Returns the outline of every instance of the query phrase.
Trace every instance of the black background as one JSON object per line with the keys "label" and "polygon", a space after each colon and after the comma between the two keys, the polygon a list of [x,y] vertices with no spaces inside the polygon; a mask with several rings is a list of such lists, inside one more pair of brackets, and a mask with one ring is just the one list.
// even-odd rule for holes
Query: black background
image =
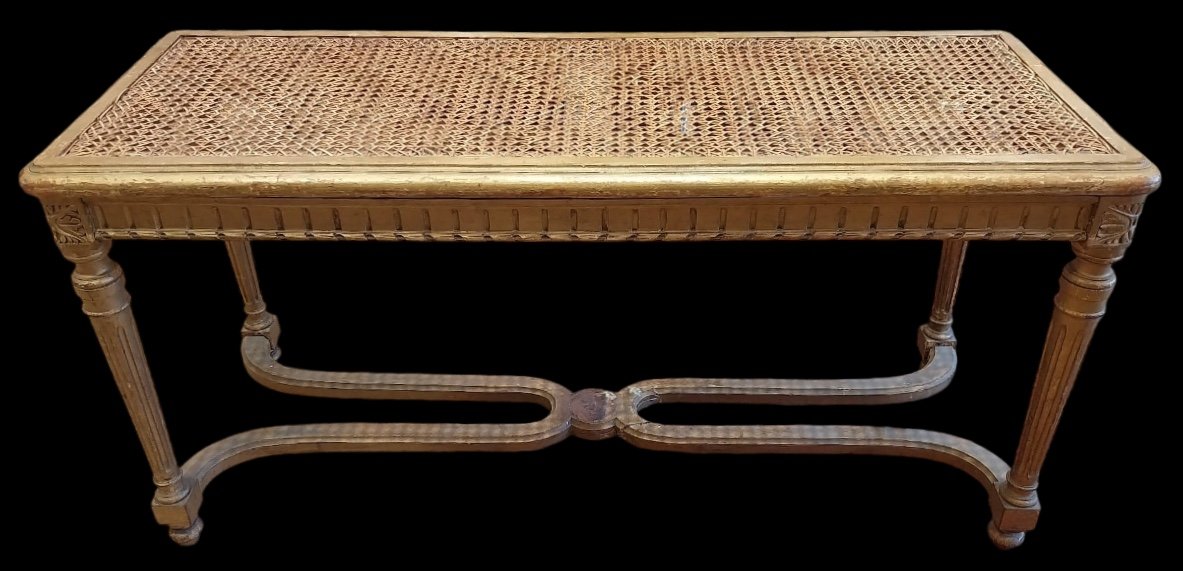
{"label": "black background", "polygon": [[[1120,282],[1047,461],[1040,491],[1045,513],[1024,547],[1004,555],[986,540],[987,502],[977,482],[950,467],[909,459],[799,456],[701,456],[637,451],[620,441],[587,442],[573,439],[541,452],[521,454],[389,454],[280,457],[250,463],[220,476],[206,493],[204,537],[196,548],[175,548],[150,515],[151,480],[132,429],[68,280],[69,266],[56,252],[35,200],[20,193],[15,173],[165,32],[180,28],[613,30],[1007,29],[1015,33],[1109,122],[1171,177],[1167,93],[1154,80],[1173,71],[1163,19],[1126,4],[1106,11],[1017,17],[1028,5],[1001,5],[969,15],[916,4],[869,11],[836,5],[826,14],[811,14],[797,5],[734,5],[715,12],[663,3],[649,16],[628,16],[644,4],[581,3],[540,9],[428,7],[429,15],[416,15],[405,5],[291,7],[202,4],[199,11],[168,16],[127,6],[77,10],[42,7],[10,23],[7,83],[18,123],[10,127],[7,258],[9,328],[19,336],[6,350],[10,442],[17,446],[6,463],[22,545],[49,557],[111,552],[189,561],[233,552],[358,554],[375,548],[394,566],[404,557],[523,564],[540,557],[532,542],[555,542],[568,562],[610,566],[631,556],[663,563],[728,558],[736,566],[894,554],[951,551],[966,561],[1023,561],[1050,555],[1118,553],[1136,559],[1165,546],[1146,514],[1170,516],[1174,499],[1161,454],[1169,419],[1160,391],[1173,383],[1164,341],[1174,338],[1176,287],[1155,272],[1173,266],[1170,184],[1150,199],[1134,246],[1118,268]],[[283,321],[285,362],[313,368],[526,374],[551,378],[571,388],[615,388],[654,376],[857,376],[901,373],[915,368],[914,330],[928,316],[938,243],[783,243],[671,244],[258,244],[255,252],[267,302]],[[321,401],[271,393],[247,379],[237,353],[241,303],[221,243],[117,243],[113,256],[123,264],[177,454],[183,460],[208,443],[237,431],[268,424],[335,420],[514,421],[541,416],[534,406]],[[655,407],[646,416],[665,422],[869,423],[935,428],[967,437],[1012,458],[1060,269],[1071,255],[1064,243],[972,243],[956,314],[962,368],[949,390],[925,402],[876,408]]]}

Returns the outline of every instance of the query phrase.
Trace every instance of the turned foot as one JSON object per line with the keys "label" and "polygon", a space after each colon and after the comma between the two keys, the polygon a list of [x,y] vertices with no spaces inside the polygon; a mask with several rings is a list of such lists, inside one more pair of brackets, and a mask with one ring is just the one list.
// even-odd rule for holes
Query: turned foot
{"label": "turned foot", "polygon": [[190,546],[195,545],[198,541],[204,525],[202,518],[197,518],[189,527],[181,529],[170,529],[169,534],[170,538],[179,545],[186,546]]}
{"label": "turned foot", "polygon": [[987,530],[990,538],[997,548],[1004,550],[1009,550],[1020,546],[1025,540],[1025,532],[1009,532],[1000,530],[994,522],[990,522]]}

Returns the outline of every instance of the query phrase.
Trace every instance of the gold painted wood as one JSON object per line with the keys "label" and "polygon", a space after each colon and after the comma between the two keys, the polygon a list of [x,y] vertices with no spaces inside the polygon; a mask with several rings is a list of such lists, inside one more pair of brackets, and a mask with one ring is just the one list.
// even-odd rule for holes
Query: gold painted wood
{"label": "gold painted wood", "polygon": [[952,310],[961,274],[961,270],[968,245],[966,241],[947,240],[943,242],[937,278],[937,284],[929,322],[920,328],[918,341],[922,351],[936,345],[955,345],[956,341],[952,331]]}
{"label": "gold painted wood", "polygon": [[[158,488],[152,510],[178,544],[196,543],[203,526],[198,514],[205,488],[221,471],[250,459],[277,454],[330,451],[517,451],[544,448],[571,435],[586,439],[620,437],[638,447],[696,453],[858,453],[909,456],[943,462],[967,472],[986,488],[992,512],[988,535],[1001,548],[1019,545],[1038,517],[1037,480],[1048,446],[1113,283],[1112,267],[1133,239],[1145,196],[1159,185],[1159,172],[1009,34],[989,31],[796,33],[552,34],[392,32],[185,31],[169,34],[21,172],[22,188],[41,200],[56,243],[77,268],[75,280],[147,455]],[[768,240],[778,239],[943,240],[932,312],[917,334],[922,366],[914,374],[868,379],[650,379],[617,390],[587,389],[573,393],[549,380],[524,377],[326,372],[292,368],[279,363],[279,321],[265,305],[249,244],[252,240],[417,241],[555,241]],[[225,240],[244,303],[242,357],[249,376],[273,390],[318,397],[533,402],[548,410],[543,420],[520,424],[346,423],[263,427],[217,441],[177,467],[118,267],[107,256],[110,239]],[[681,426],[645,421],[642,410],[658,402],[757,403],[787,405],[880,404],[923,399],[947,387],[957,366],[953,305],[969,240],[1054,240],[1071,242],[1078,257],[1066,267],[1014,466],[978,445],[953,435],[908,428],[815,425]]]}
{"label": "gold painted wood", "polygon": [[[1077,257],[1065,267],[1060,280],[1060,290],[1055,299],[1055,306],[1016,458],[1002,489],[1003,497],[1012,505],[1038,508],[1037,487],[1039,474],[1068,397],[1082,364],[1085,352],[1101,317],[1116,280],[1111,264],[1120,259],[1123,250],[1103,246],[1091,247],[1077,243],[1072,245]],[[992,528],[992,537],[1007,539],[1007,533]],[[1021,535],[1012,541],[1023,540]]]}
{"label": "gold painted wood", "polygon": [[[82,300],[82,309],[89,317],[146,455],[157,488],[154,503],[171,504],[187,501],[192,483],[178,467],[135,321],[130,308],[130,296],[125,288],[122,268],[108,257],[111,243],[104,241],[79,244],[62,244],[61,249],[64,256],[76,265],[73,277],[74,290]],[[202,529],[202,522],[195,514],[178,526],[170,522],[170,536],[183,546],[195,543]]]}

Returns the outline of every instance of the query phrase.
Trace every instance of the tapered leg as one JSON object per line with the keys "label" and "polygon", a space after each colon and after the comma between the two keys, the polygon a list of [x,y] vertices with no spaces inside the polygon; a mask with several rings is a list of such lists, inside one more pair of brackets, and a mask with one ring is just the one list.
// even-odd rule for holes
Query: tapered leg
{"label": "tapered leg", "polygon": [[[110,241],[61,244],[63,255],[77,266],[73,274],[73,285],[82,302],[83,311],[89,316],[121,395],[128,410],[148,460],[157,489],[154,500],[155,505],[170,505],[178,503],[188,495],[189,488],[178,467],[133,315],[121,268],[108,257]],[[170,534],[177,543],[190,544],[196,540],[201,528],[201,520],[195,517],[166,522],[170,527]]]}
{"label": "tapered leg", "polygon": [[227,239],[226,245],[243,299],[246,316],[242,331],[243,335],[258,335],[266,337],[270,343],[273,358],[278,358],[279,354],[278,339],[280,330],[278,320],[275,316],[267,311],[261,293],[250,244],[245,239]]}
{"label": "tapered leg", "polygon": [[[1018,450],[1012,467],[1000,491],[1004,500],[1016,506],[1037,507],[1038,501],[1036,494],[1039,474],[1067,399],[1075,381],[1087,348],[1115,283],[1115,275],[1110,265],[1121,256],[1110,249],[1091,248],[1083,244],[1073,244],[1077,257],[1065,267],[1060,280],[1060,289],[1055,298],[1055,306]],[[1011,525],[994,523],[990,534],[1000,546],[1011,547],[1022,541],[1022,532],[1035,524],[1033,519]]]}
{"label": "tapered leg", "polygon": [[955,341],[952,328],[952,310],[956,295],[968,242],[960,240],[943,240],[937,283],[933,304],[928,323],[920,327],[918,342],[927,361],[929,350],[936,345],[954,345]]}

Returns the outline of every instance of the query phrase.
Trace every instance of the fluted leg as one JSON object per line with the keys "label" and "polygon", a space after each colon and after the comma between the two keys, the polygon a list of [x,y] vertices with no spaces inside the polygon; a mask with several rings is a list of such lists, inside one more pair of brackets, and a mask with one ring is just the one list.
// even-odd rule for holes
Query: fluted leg
{"label": "fluted leg", "polygon": [[[153,506],[170,506],[181,502],[188,495],[189,487],[178,467],[133,315],[120,266],[108,257],[110,246],[108,240],[60,245],[64,256],[77,266],[73,274],[73,285],[82,302],[83,311],[89,316],[123,400],[129,412],[150,466],[157,489]],[[160,522],[170,526],[170,534],[178,543],[189,544],[196,541],[202,523],[195,515]]]}
{"label": "fluted leg", "polygon": [[952,345],[956,342],[952,328],[952,312],[968,242],[960,240],[943,240],[937,283],[933,304],[928,323],[921,326],[918,339],[921,351],[927,361],[931,347],[938,345]]}
{"label": "fluted leg", "polygon": [[258,335],[266,337],[269,341],[273,358],[278,358],[279,354],[278,339],[280,330],[277,318],[266,310],[266,305],[262,297],[249,241],[242,239],[227,239],[226,245],[243,299],[246,316],[242,331],[243,335]]}
{"label": "fluted leg", "polygon": [[[1012,467],[1000,491],[1005,501],[1016,506],[1038,509],[1036,490],[1040,471],[1067,399],[1075,381],[1087,348],[1115,283],[1115,275],[1110,265],[1121,256],[1109,249],[1098,248],[1092,249],[1082,244],[1073,244],[1077,257],[1065,267],[1060,280],[1060,289],[1055,298],[1055,306],[1018,450]],[[1022,532],[1033,528],[1035,521],[1033,517],[1013,522],[993,522],[990,535],[1000,547],[1013,547],[1022,541]]]}

